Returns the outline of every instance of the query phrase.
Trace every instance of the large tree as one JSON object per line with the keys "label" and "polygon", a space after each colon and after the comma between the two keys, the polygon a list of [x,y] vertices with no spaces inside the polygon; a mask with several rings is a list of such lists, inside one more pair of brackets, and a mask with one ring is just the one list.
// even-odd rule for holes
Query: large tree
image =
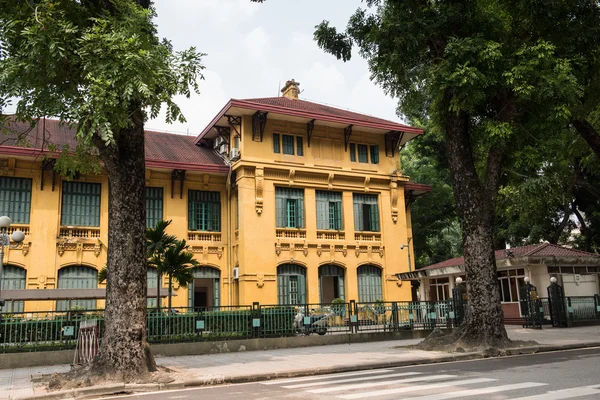
{"label": "large tree", "polygon": [[[368,60],[373,79],[389,93],[400,98],[399,110],[411,119],[430,118],[431,128],[443,136],[445,155],[448,161],[456,207],[462,230],[469,299],[469,311],[465,323],[449,340],[454,346],[477,347],[502,347],[510,344],[504,328],[496,275],[493,229],[496,201],[504,164],[511,152],[519,147],[529,128],[565,122],[565,111],[578,95],[580,87],[573,71],[573,59],[556,53],[556,46],[539,35],[532,35],[531,25],[536,19],[524,19],[517,15],[515,3],[529,3],[529,0],[515,1],[482,0],[442,2],[414,0],[399,1],[367,0],[368,9],[360,9],[351,17],[345,32],[339,32],[325,21],[316,28],[315,37],[320,47],[344,60],[350,59],[353,45],[358,47],[361,55]],[[534,2],[541,13],[545,2]]]}
{"label": "large tree", "polygon": [[172,98],[180,94],[189,96],[191,89],[197,90],[196,83],[201,71],[201,55],[192,49],[176,53],[168,41],[159,39],[153,21],[155,13],[150,0],[0,0],[0,115],[13,98],[17,105],[15,119],[32,121],[45,116],[55,117],[76,129],[78,141],[98,156],[108,174],[109,184],[108,271],[104,332],[99,355],[91,369],[92,373],[129,381],[157,368],[146,340],[147,265],[145,235],[145,187],[144,122],[149,117],[156,117],[162,106],[166,106],[167,121],[184,119]]}

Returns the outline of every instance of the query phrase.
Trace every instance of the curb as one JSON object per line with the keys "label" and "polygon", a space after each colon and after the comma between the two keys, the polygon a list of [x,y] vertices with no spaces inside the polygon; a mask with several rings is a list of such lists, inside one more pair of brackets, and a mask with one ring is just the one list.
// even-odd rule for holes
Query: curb
{"label": "curb", "polygon": [[41,399],[48,400],[76,399],[92,396],[103,396],[121,393],[140,393],[154,391],[171,390],[225,384],[247,383],[277,379],[360,371],[374,369],[392,368],[483,359],[504,357],[509,356],[527,355],[550,352],[600,347],[600,342],[589,342],[560,345],[543,345],[506,349],[504,355],[496,357],[487,356],[481,353],[470,353],[456,354],[429,359],[417,359],[401,361],[391,361],[377,362],[346,366],[295,370],[283,372],[240,375],[218,375],[203,378],[164,384],[120,384],[73,389],[42,394],[26,397],[20,397],[19,400]]}

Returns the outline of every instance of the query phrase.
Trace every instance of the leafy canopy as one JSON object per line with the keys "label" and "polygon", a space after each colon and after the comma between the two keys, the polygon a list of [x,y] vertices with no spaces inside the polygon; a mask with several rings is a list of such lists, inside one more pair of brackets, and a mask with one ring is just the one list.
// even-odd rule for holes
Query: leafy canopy
{"label": "leafy canopy", "polygon": [[61,0],[0,0],[0,115],[11,101],[16,101],[16,116],[24,121],[46,116],[53,116],[76,127],[78,140],[89,147],[92,135],[96,135],[108,146],[122,130],[133,127],[132,113],[142,109],[145,118],[157,116],[164,103],[167,122],[185,120],[173,99],[177,95],[190,96],[191,90],[198,91],[197,78],[202,78],[201,54],[193,48],[176,52],[169,41],[157,39],[155,26],[151,20],[156,16],[153,8],[144,8],[130,0],[89,0],[83,1]]}

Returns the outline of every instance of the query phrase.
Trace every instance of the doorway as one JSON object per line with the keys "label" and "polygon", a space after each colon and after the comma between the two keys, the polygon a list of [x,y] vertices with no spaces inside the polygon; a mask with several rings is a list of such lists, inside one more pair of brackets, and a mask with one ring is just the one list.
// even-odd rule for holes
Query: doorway
{"label": "doorway", "polygon": [[319,267],[320,300],[322,304],[330,304],[334,299],[338,298],[345,299],[344,288],[344,269],[335,265],[324,265]]}

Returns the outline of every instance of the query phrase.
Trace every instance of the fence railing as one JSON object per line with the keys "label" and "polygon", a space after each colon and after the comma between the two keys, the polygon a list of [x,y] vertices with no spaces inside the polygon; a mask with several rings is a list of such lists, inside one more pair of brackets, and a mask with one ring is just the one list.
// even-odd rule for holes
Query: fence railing
{"label": "fence railing", "polygon": [[[147,338],[150,343],[166,343],[280,337],[315,334],[322,335],[357,333],[372,331],[389,331],[431,329],[437,326],[451,328],[457,324],[452,301],[444,302],[387,302],[359,303],[352,301],[346,303],[287,305],[262,305],[256,302],[251,306],[227,306],[204,308],[175,307],[170,310],[164,309],[159,312],[149,308],[147,318]],[[2,314],[0,325],[0,352],[34,351],[68,349],[76,347],[81,322],[94,319],[97,323],[100,341],[104,330],[104,310],[72,310],[70,311],[24,312]]]}
{"label": "fence railing", "polygon": [[[570,325],[582,323],[600,323],[600,298],[597,294],[596,296],[566,296],[564,299],[563,309],[565,310],[568,324]],[[545,323],[550,323],[552,318],[551,306],[549,298],[540,298],[539,300],[541,303],[540,312]]]}

